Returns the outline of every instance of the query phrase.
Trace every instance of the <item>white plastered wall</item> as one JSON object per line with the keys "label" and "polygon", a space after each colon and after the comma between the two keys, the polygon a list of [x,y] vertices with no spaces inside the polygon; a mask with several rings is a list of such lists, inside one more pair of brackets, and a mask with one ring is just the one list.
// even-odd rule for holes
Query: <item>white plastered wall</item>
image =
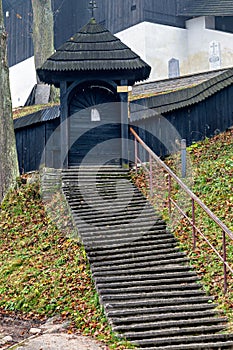
{"label": "white plastered wall", "polygon": [[209,48],[211,41],[215,41],[219,43],[220,48],[221,64],[221,68],[233,67],[233,34],[215,30],[206,28],[206,17],[199,17],[194,19],[193,19],[186,22],[186,26],[188,34],[187,36],[188,38],[188,60],[185,64],[189,66],[190,73],[197,73],[197,72],[209,70]]}
{"label": "white plastered wall", "polygon": [[31,92],[33,88],[36,83],[36,74],[34,62],[34,57],[32,57],[26,60],[25,60],[14,66],[10,67],[9,72],[12,103],[13,108],[21,106],[25,106],[24,105]]}
{"label": "white plastered wall", "polygon": [[220,43],[221,59],[221,68],[233,67],[233,34],[228,33],[206,28],[206,17],[199,17],[186,22],[186,29],[179,28],[146,22],[143,22],[116,34],[117,38],[118,37],[152,67],[152,71],[149,80],[158,80],[168,78],[168,61],[172,58],[178,59],[180,66],[180,75],[192,74],[210,70],[209,59],[209,46],[211,41],[216,41]]}
{"label": "white plastered wall", "polygon": [[[181,64],[186,58],[186,49],[187,43],[186,30],[169,26],[161,25],[147,22],[143,22],[116,34],[117,37],[121,40],[140,56],[144,60],[152,67],[150,78],[150,80],[162,79],[168,77],[168,61],[172,58],[179,59]],[[185,74],[187,72],[181,72],[181,74]]]}

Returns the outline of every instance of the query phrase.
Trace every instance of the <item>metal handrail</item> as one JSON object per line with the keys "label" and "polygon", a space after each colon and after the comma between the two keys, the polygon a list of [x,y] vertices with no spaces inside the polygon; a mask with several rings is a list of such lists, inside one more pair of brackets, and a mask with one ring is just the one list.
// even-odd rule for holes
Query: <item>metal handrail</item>
{"label": "metal handrail", "polygon": [[[151,163],[153,158],[168,174],[169,178],[169,193],[168,197],[169,207],[169,212],[171,215],[171,205],[173,204],[180,212],[190,223],[193,229],[193,243],[194,249],[196,246],[196,233],[198,232],[214,251],[223,263],[224,265],[224,291],[226,294],[227,288],[227,267],[233,275],[233,270],[227,262],[226,251],[226,234],[233,241],[233,232],[211,211],[188,187],[158,156],[153,152],[139,136],[131,126],[130,130],[133,135],[135,139],[135,165],[137,171],[137,166],[138,162],[142,164],[142,162],[138,156],[138,150],[137,142],[148,152],[149,156],[150,169],[147,171],[150,175],[150,190],[152,194],[152,167]],[[223,236],[223,256],[217,251],[201,231],[196,225],[195,220],[195,203],[199,205],[214,222],[221,228]],[[174,179],[177,184],[183,189],[192,200],[192,219],[189,218],[179,206],[171,197],[171,179]]]}

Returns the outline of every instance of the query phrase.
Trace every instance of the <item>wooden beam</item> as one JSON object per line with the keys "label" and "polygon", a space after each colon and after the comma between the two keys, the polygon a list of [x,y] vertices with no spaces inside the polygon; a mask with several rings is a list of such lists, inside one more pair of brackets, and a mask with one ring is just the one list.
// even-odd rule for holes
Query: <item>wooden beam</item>
{"label": "wooden beam", "polygon": [[69,130],[68,115],[67,94],[66,95],[67,89],[67,83],[65,82],[61,82],[60,85],[60,103],[61,109],[60,114],[61,126],[60,130],[61,144],[61,168],[63,169],[67,169],[68,167],[68,162],[69,142]]}
{"label": "wooden beam", "polygon": [[118,89],[118,91],[122,91],[118,94],[120,95],[121,105],[121,137],[122,157],[122,167],[124,168],[128,168],[129,166],[129,162],[128,160],[129,156],[128,137],[129,139],[128,120],[128,90],[125,89],[125,86],[129,85],[127,80],[121,80],[121,86],[123,87],[122,89]]}

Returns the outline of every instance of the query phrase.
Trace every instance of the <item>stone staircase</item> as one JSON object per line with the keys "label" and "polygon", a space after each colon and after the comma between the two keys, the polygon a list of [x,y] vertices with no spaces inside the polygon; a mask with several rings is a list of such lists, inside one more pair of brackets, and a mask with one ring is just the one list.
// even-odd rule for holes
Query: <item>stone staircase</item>
{"label": "stone staircase", "polygon": [[134,345],[141,349],[173,350],[204,349],[233,349],[233,335],[218,333],[225,329],[227,320],[217,311],[213,298],[206,296],[195,272],[190,266],[187,257],[179,249],[175,238],[166,228],[166,224],[159,216],[137,188],[131,183],[127,172],[119,167],[106,166],[101,168],[95,167],[83,167],[67,169],[62,172],[63,191],[69,204],[81,238],[91,265],[92,274],[103,306],[114,331],[118,332],[120,336],[126,337]]}

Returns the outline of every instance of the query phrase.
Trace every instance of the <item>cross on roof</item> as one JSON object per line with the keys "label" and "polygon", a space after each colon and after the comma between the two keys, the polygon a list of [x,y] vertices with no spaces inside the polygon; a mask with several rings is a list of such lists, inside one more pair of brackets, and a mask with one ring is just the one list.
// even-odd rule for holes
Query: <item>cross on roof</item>
{"label": "cross on roof", "polygon": [[89,8],[92,12],[92,19],[94,16],[94,11],[98,8],[95,0],[91,0],[89,3]]}

